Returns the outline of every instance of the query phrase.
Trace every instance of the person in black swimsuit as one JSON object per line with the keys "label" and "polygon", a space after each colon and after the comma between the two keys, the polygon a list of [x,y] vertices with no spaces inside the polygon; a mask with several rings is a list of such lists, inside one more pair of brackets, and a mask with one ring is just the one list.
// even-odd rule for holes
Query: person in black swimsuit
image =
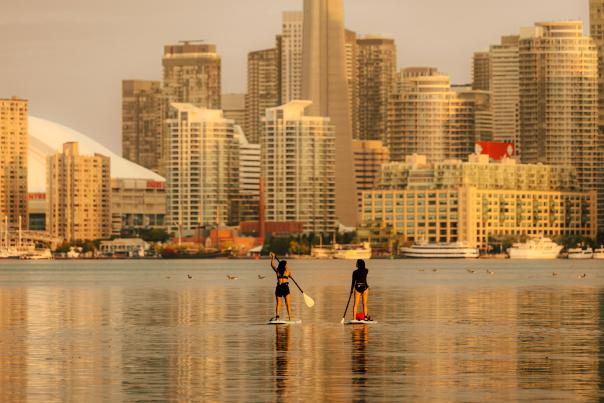
{"label": "person in black swimsuit", "polygon": [[365,320],[369,320],[367,300],[368,300],[369,288],[367,281],[368,268],[366,269],[364,260],[358,259],[356,265],[357,269],[354,271],[352,276],[351,293],[354,292],[353,320],[355,320],[358,306],[361,296],[363,301],[363,311]]}
{"label": "person in black swimsuit", "polygon": [[288,269],[287,261],[284,260],[279,262],[277,267],[275,264],[276,259],[274,253],[271,253],[271,266],[277,276],[277,283],[275,291],[276,303],[276,313],[275,320],[279,320],[280,316],[281,302],[282,297],[285,301],[289,320],[292,320],[291,309],[291,298],[288,280],[291,274]]}

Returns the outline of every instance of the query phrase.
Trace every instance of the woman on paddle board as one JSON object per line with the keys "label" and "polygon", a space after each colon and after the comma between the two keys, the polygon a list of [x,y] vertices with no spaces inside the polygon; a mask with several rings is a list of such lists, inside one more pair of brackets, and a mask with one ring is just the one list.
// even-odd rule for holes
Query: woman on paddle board
{"label": "woman on paddle board", "polygon": [[358,259],[356,265],[356,270],[354,271],[352,276],[351,293],[354,292],[353,319],[355,321],[358,306],[362,296],[364,319],[366,321],[370,320],[368,313],[368,307],[367,303],[369,291],[369,287],[367,281],[368,270],[363,259]]}
{"label": "woman on paddle board", "polygon": [[280,320],[281,298],[285,300],[289,320],[292,321],[291,308],[291,298],[289,286],[289,279],[291,275],[288,269],[287,261],[283,260],[279,261],[278,265],[275,264],[276,260],[275,254],[271,252],[271,266],[277,276],[277,283],[275,291],[276,303],[276,315],[274,320]]}

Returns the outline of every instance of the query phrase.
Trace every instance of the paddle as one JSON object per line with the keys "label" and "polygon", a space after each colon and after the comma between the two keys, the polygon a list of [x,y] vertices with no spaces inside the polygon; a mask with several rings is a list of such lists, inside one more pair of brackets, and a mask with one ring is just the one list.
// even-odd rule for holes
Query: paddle
{"label": "paddle", "polygon": [[[315,304],[315,302],[311,297],[304,293],[302,289],[293,277],[290,275],[289,277],[294,283],[300,291],[302,294],[305,304],[310,308],[312,308]],[[280,262],[279,258],[275,255],[273,255],[277,261],[278,262]]]}
{"label": "paddle", "polygon": [[344,323],[348,308],[349,308],[349,306],[353,292],[351,290],[349,297],[346,307],[345,311],[341,320],[341,324],[343,324]]}

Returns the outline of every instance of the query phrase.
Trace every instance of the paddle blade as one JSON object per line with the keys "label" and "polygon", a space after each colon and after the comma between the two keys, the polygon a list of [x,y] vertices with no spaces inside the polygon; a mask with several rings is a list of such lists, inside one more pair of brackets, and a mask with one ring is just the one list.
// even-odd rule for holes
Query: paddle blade
{"label": "paddle blade", "polygon": [[311,308],[315,305],[315,301],[309,296],[307,294],[303,293],[303,296],[305,304],[310,308]]}

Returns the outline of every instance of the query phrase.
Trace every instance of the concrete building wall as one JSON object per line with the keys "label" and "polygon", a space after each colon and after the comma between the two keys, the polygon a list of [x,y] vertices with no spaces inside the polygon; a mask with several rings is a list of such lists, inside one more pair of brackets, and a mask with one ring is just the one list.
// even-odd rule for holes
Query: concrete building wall
{"label": "concrete building wall", "polygon": [[354,174],[357,188],[359,212],[362,204],[362,192],[373,189],[376,185],[382,169],[382,165],[390,162],[390,154],[388,148],[384,146],[382,141],[376,140],[353,140],[353,149],[355,168]]}
{"label": "concrete building wall", "polygon": [[122,231],[131,231],[141,229],[157,228],[161,229],[166,227],[166,186],[165,182],[140,179],[123,179],[113,178],[111,182],[112,193],[111,202],[112,230],[112,235],[117,236],[121,235]]}
{"label": "concrete building wall", "polygon": [[473,56],[473,66],[472,71],[473,79],[472,90],[490,91],[491,62],[489,52],[475,52]]}
{"label": "concrete building wall", "polygon": [[304,13],[297,11],[289,11],[283,13],[282,22],[281,45],[280,55],[281,59],[280,71],[281,81],[281,103],[286,103],[295,100],[302,99],[301,89],[302,79],[302,68]]}
{"label": "concrete building wall", "polygon": [[265,113],[266,109],[278,106],[281,94],[279,81],[280,69],[280,62],[279,53],[277,48],[269,49],[251,52],[248,55],[247,77],[246,112],[245,126],[244,130],[247,138],[251,143],[258,144],[261,130],[261,120]]}
{"label": "concrete building wall", "polygon": [[28,218],[28,124],[29,108],[28,101],[14,97],[10,99],[0,99],[0,219],[7,221],[10,229],[17,229],[20,221],[23,228],[27,228]]}
{"label": "concrete building wall", "polygon": [[335,178],[336,188],[336,217],[342,224],[349,226],[356,226],[358,219],[356,204],[350,202],[356,198],[355,182],[350,180],[350,174],[353,170],[351,113],[349,101],[349,90],[346,78],[346,62],[343,0],[304,0],[304,30],[302,84],[302,99],[313,101],[308,114],[314,116],[329,117],[336,130]]}

